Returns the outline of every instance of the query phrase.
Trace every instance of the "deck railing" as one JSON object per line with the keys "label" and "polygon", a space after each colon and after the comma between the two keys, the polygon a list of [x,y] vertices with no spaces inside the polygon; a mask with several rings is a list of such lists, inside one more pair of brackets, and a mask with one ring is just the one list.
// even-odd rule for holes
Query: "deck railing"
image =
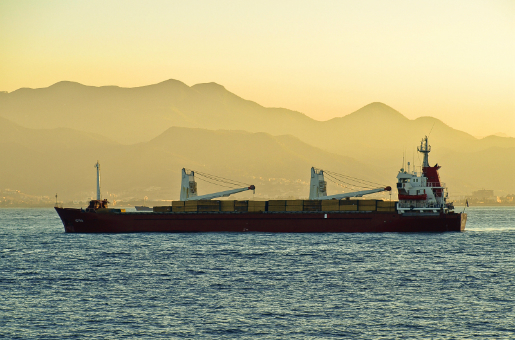
{"label": "deck railing", "polygon": [[438,209],[442,208],[443,205],[441,204],[427,204],[424,202],[403,203],[401,203],[400,201],[397,206],[399,207],[397,208],[412,208],[410,207],[417,208],[423,208],[434,209]]}
{"label": "deck railing", "polygon": [[435,187],[439,188],[437,187],[445,188],[446,186],[446,184],[442,182],[438,183],[439,182],[428,182],[427,185],[429,187]]}

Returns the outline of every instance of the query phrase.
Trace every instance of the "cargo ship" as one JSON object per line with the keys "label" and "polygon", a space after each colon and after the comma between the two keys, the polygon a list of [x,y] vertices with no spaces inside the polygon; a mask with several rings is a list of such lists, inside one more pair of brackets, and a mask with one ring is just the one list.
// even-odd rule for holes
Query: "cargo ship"
{"label": "cargo ship", "polygon": [[108,208],[108,200],[101,200],[100,189],[100,166],[97,161],[97,200],[91,200],[89,206],[85,209],[55,207],[67,233],[122,233],[145,232],[254,232],[281,233],[400,232],[431,232],[464,231],[467,218],[466,212],[456,213],[452,203],[447,203],[448,196],[447,189],[440,180],[438,172],[440,165],[429,166],[428,156],[431,148],[426,136],[418,149],[424,156],[421,172],[411,171],[408,162],[408,169],[401,168],[397,176],[398,201],[356,199],[366,195],[384,191],[391,191],[391,187],[381,187],[334,195],[327,195],[327,183],[324,179],[324,170],[312,168],[311,173],[309,200],[274,200],[264,201],[212,200],[216,198],[225,197],[248,190],[255,190],[254,185],[198,196],[194,171],[182,169],[182,175],[180,199],[169,206],[153,207],[153,212],[127,212],[123,209]]}

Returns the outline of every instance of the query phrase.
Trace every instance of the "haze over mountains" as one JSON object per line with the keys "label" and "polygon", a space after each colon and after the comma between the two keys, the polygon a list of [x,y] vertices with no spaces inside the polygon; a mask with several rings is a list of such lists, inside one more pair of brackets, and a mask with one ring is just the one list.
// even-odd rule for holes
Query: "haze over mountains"
{"label": "haze over mountains", "polygon": [[[180,171],[184,166],[202,172],[214,174],[257,186],[256,198],[300,196],[306,197],[308,193],[310,167],[314,164],[329,169],[346,169],[349,175],[365,177],[386,185],[388,179],[380,169],[364,165],[351,158],[329,153],[306,144],[294,137],[286,135],[274,136],[264,133],[252,133],[241,131],[210,130],[172,127],[151,141],[132,145],[124,145],[110,142],[104,143],[95,138],[79,131],[69,130],[69,134],[55,134],[55,130],[36,130],[19,127],[10,122],[9,127],[16,127],[16,138],[11,134],[11,140],[5,140],[0,146],[0,156],[8,166],[3,169],[0,185],[40,195],[51,195],[55,190],[62,196],[79,200],[94,196],[95,184],[95,170],[91,161],[101,159],[102,179],[104,193],[109,192],[126,197],[142,198],[148,196],[154,199],[178,199],[180,186]],[[227,190],[204,182],[198,176],[199,192],[204,193]],[[32,141],[34,133],[46,143],[18,142],[24,139]],[[253,194],[247,193],[243,197],[252,198]],[[75,131],[77,138],[70,137]],[[334,185],[333,192],[338,189]],[[6,125],[3,118],[2,125]]]}
{"label": "haze over mountains", "polygon": [[[0,93],[0,153],[8,167],[1,170],[0,185],[40,194],[59,192],[81,199],[80,195],[91,194],[94,189],[94,164],[98,158],[102,163],[103,189],[135,197],[146,193],[177,200],[181,167],[185,167],[243,181],[258,186],[257,197],[307,196],[309,168],[314,166],[394,186],[396,173],[401,166],[403,153],[409,161],[421,164],[415,150],[423,136],[429,134],[432,147],[430,162],[442,164],[441,177],[449,186],[451,195],[465,194],[483,188],[509,193],[515,192],[515,138],[492,136],[480,139],[450,127],[436,119],[426,116],[411,121],[394,109],[382,103],[372,103],[351,114],[323,122],[314,120],[299,112],[278,108],[265,108],[256,103],[241,98],[215,83],[199,84],[190,87],[179,81],[169,80],[158,84],[135,88],[93,87],[71,82],[61,82],[42,89],[21,89],[8,93]],[[222,190],[198,183],[199,188],[214,191]]]}

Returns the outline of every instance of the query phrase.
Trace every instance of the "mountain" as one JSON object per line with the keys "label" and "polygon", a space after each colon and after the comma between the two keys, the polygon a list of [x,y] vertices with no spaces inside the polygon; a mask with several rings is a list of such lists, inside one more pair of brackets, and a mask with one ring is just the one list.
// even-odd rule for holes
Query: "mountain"
{"label": "mountain", "polygon": [[[0,145],[0,156],[8,166],[2,168],[0,175],[0,188],[17,189],[30,194],[51,196],[58,192],[59,196],[68,200],[83,200],[94,195],[96,174],[93,166],[98,159],[101,164],[103,193],[125,198],[143,199],[144,195],[154,199],[178,199],[180,186],[180,171],[184,167],[257,186],[255,198],[288,197],[308,197],[310,167],[315,166],[388,185],[391,175],[378,168],[363,165],[351,158],[329,153],[304,143],[295,137],[285,135],[275,136],[265,133],[252,133],[241,131],[217,131],[176,127],[170,128],[150,141],[131,145],[123,145],[115,143],[99,143],[96,139],[77,131],[75,139],[72,134],[63,140],[61,135],[51,136],[52,130],[36,129],[36,134],[48,140],[46,144],[32,143],[19,143],[22,139],[30,140],[34,130],[18,126],[3,119],[0,125],[1,130],[15,129],[17,134],[7,134]],[[198,175],[199,193],[206,193],[220,191],[228,189],[203,181]],[[66,141],[71,145],[84,144],[79,148],[61,148]],[[328,185],[331,193],[343,192],[336,185]],[[253,198],[252,193],[239,194],[238,198]]]}
{"label": "mountain", "polygon": [[93,87],[71,82],[59,82],[47,88],[35,89],[24,88],[8,93],[0,93],[0,116],[11,120],[23,126],[33,128],[46,128],[65,127],[104,135],[125,144],[148,141],[172,126],[207,128],[214,129],[244,130],[254,132],[264,131],[274,134],[284,134],[283,128],[293,125],[302,130],[305,125],[317,122],[300,113],[283,109],[267,109],[255,103],[241,98],[231,93],[216,83],[200,84],[189,87],[178,80],[169,80],[158,84],[134,88],[122,88],[114,86]]}
{"label": "mountain", "polygon": [[50,147],[57,147],[63,149],[81,149],[87,146],[94,148],[100,148],[106,145],[113,145],[118,143],[98,134],[85,132],[67,128],[36,129],[26,128],[12,122],[4,118],[0,117],[0,143],[12,143],[21,145],[28,148],[35,147],[38,149],[44,149]]}
{"label": "mountain", "polygon": [[469,194],[473,191],[481,189],[494,189],[497,195],[502,196],[515,193],[515,148],[505,148],[493,147],[487,149],[471,152],[450,152],[437,158],[439,164],[442,164],[441,175],[442,179],[449,187],[451,194],[458,195],[462,195]]}
{"label": "mountain", "polygon": [[[240,98],[216,83],[198,84],[190,87],[177,80],[168,80],[158,84],[134,88],[122,88],[114,86],[93,87],[71,82],[60,82],[47,88],[35,89],[21,89],[8,93],[0,93],[0,116],[20,125],[35,129],[53,129],[54,133],[62,133],[63,147],[78,148],[83,153],[92,151],[93,162],[99,157],[93,155],[115,148],[107,145],[121,143],[115,147],[129,155],[140,146],[147,149],[171,127],[187,127],[169,146],[177,151],[192,145],[201,149],[210,148],[213,142],[201,138],[205,133],[215,140],[220,137],[204,130],[238,130],[256,133],[262,132],[274,138],[294,138],[303,145],[296,154],[301,157],[306,146],[314,147],[317,151],[310,154],[314,160],[317,153],[329,157],[347,157],[369,169],[381,168],[391,179],[403,165],[402,158],[419,167],[421,160],[415,149],[423,136],[429,135],[433,150],[430,155],[430,163],[443,164],[442,175],[452,192],[464,194],[482,188],[515,191],[515,179],[505,174],[505,169],[513,169],[515,138],[492,136],[479,139],[451,127],[433,117],[422,117],[412,120],[385,104],[375,102],[347,115],[326,121],[316,121],[299,112],[278,108],[266,108],[254,102]],[[212,155],[192,150],[190,154],[173,153],[177,157],[184,157],[179,169],[189,160],[194,164],[205,164],[202,159]],[[235,156],[227,145],[221,149],[213,150],[213,155],[222,163]],[[279,170],[283,168],[294,171],[294,167],[288,167],[278,159],[271,160],[261,156],[260,160]],[[44,136],[38,137],[34,130],[25,146],[48,142]],[[265,165],[259,163],[260,168],[250,168],[249,173],[258,173]],[[63,136],[68,133],[82,136],[82,140]],[[262,153],[261,149],[247,143],[250,150]],[[210,166],[220,169],[214,159]],[[144,152],[141,156],[147,161],[151,161]],[[197,144],[197,137],[207,144]],[[313,160],[307,167],[314,165],[321,167]],[[251,164],[246,155],[239,153]]]}
{"label": "mountain", "polygon": [[350,114],[326,121],[316,121],[299,112],[278,108],[266,108],[254,102],[241,98],[215,83],[198,84],[190,87],[177,80],[168,80],[157,84],[133,88],[123,88],[115,86],[96,87],[63,81],[46,88],[34,89],[23,88],[9,93],[0,93],[0,116],[28,128],[51,128],[64,127],[103,135],[124,144],[148,141],[173,126],[211,129],[242,130],[252,132],[266,132],[274,135],[289,134],[297,137],[307,143],[329,151],[360,158],[365,150],[371,150],[374,155],[384,155],[385,150],[394,150],[396,155],[402,154],[405,148],[410,148],[424,136],[430,133],[432,142],[450,147],[478,151],[491,147],[515,147],[515,138],[497,137],[493,146],[491,137],[480,139],[450,127],[436,119],[426,116],[411,121],[394,109],[382,103],[372,103]]}

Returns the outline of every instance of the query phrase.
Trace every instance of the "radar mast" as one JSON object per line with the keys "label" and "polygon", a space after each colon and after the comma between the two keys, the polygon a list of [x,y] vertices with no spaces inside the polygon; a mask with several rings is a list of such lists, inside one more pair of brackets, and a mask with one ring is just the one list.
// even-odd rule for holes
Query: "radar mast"
{"label": "radar mast", "polygon": [[420,147],[417,147],[417,151],[424,154],[423,167],[429,167],[428,156],[428,155],[431,150],[431,146],[429,145],[428,144],[428,137],[426,136],[422,139]]}

